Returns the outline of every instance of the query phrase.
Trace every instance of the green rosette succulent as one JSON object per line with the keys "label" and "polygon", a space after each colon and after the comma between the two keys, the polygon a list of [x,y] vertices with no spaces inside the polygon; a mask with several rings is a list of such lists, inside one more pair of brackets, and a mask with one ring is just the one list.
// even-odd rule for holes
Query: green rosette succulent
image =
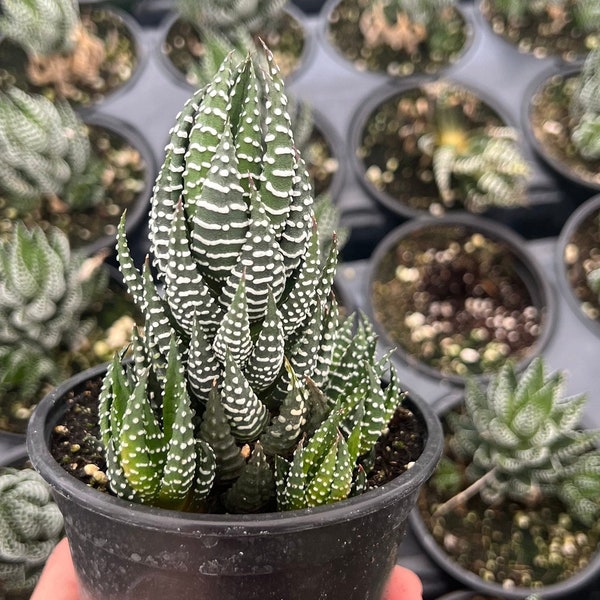
{"label": "green rosette succulent", "polygon": [[57,506],[52,500],[49,487],[37,472],[30,468],[20,469],[5,467],[0,469],[0,597],[7,599],[28,597],[38,580],[42,569],[49,555],[62,536],[63,532],[63,518]]}
{"label": "green rosette succulent", "polygon": [[0,91],[0,193],[9,205],[21,213],[30,210],[39,204],[43,198],[62,196],[65,201],[69,200],[68,187],[85,172],[90,164],[90,145],[85,125],[65,101],[52,102],[40,95],[30,95],[14,86]]}
{"label": "green rosette succulent", "polygon": [[[365,319],[341,318],[331,289],[338,255],[335,239],[324,254],[314,214],[312,190],[304,164],[295,147],[282,80],[267,50],[267,69],[255,69],[255,61],[249,57],[239,63],[229,55],[209,84],[193,96],[177,118],[153,194],[149,226],[152,256],[140,273],[132,264],[122,222],[116,243],[123,276],[146,321],[132,339],[132,362],[124,363],[116,355],[104,379],[99,408],[101,436],[106,451],[107,473],[115,494],[132,501],[185,510],[226,510],[234,513],[292,509],[334,502],[365,489],[365,465],[376,441],[402,399],[399,383],[386,358],[377,359],[375,334]],[[391,383],[384,389],[380,383],[387,375]]]}
{"label": "green rosette succulent", "polygon": [[[467,465],[465,474],[470,484],[469,495],[478,491],[483,500],[491,504],[510,499],[531,505],[538,504],[543,498],[558,497],[563,501],[571,515],[586,524],[592,524],[600,515],[600,487],[599,454],[596,448],[600,435],[600,431],[579,429],[586,397],[581,396],[563,397],[564,377],[562,373],[547,374],[543,360],[537,357],[520,375],[509,361],[485,388],[470,380],[465,391],[465,412],[450,412],[446,417],[451,434],[449,440],[451,452]],[[456,489],[456,472],[450,459],[446,459],[432,481],[440,489]],[[452,498],[441,507],[453,505]],[[465,497],[466,491],[453,498]]]}

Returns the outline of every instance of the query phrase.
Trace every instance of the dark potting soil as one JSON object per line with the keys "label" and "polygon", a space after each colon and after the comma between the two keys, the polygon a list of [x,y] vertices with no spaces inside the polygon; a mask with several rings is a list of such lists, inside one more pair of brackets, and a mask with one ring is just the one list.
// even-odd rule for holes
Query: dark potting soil
{"label": "dark potting soil", "polygon": [[370,290],[375,317],[392,341],[398,344],[403,351],[442,373],[462,376],[486,373],[496,370],[508,359],[519,360],[527,354],[541,332],[542,311],[534,305],[530,291],[516,268],[515,255],[505,243],[494,241],[479,233],[473,233],[460,226],[449,225],[444,227],[422,228],[402,239],[379,260]]}
{"label": "dark potting soil", "polygon": [[[418,74],[434,74],[447,67],[457,60],[466,44],[467,38],[467,26],[460,12],[453,6],[441,8],[427,31],[421,26],[410,23],[400,16],[394,25],[386,25],[384,20],[375,24],[376,28],[380,26],[387,31],[379,31],[379,35],[372,29],[373,37],[364,34],[360,22],[366,20],[366,11],[373,4],[372,0],[341,0],[328,15],[327,36],[329,43],[359,70],[382,72],[394,77]],[[393,46],[387,41],[393,37]],[[367,39],[374,40],[368,44]]]}
{"label": "dark potting soil", "polygon": [[600,159],[588,160],[581,157],[571,140],[571,134],[577,123],[571,118],[569,110],[571,99],[578,83],[578,74],[568,76],[556,75],[548,79],[537,91],[532,98],[529,113],[529,119],[533,134],[546,153],[559,164],[565,173],[572,172],[575,178],[579,178],[584,182],[600,187]]}
{"label": "dark potting soil", "polygon": [[[587,33],[579,27],[569,12],[569,3],[557,3],[553,5],[549,2],[549,7],[545,10],[541,10],[538,15],[527,14],[522,18],[507,19],[495,6],[499,3],[495,0],[483,0],[480,5],[481,13],[490,24],[494,32],[513,44],[522,52],[530,53],[539,58],[556,55],[561,56],[564,60],[573,61],[583,56],[599,43],[600,37],[597,33]],[[577,2],[571,2],[570,7],[574,6]]]}
{"label": "dark potting soil", "polygon": [[[66,412],[58,425],[54,428],[50,442],[50,451],[59,464],[69,473],[86,484],[104,492],[110,492],[106,475],[106,463],[100,436],[97,411],[102,379],[98,378],[87,381],[70,393],[66,399]],[[400,405],[386,430],[376,444],[374,465],[367,474],[367,480],[370,487],[380,486],[406,471],[421,454],[425,443],[426,429],[424,423],[407,407]]]}
{"label": "dark potting soil", "polygon": [[591,271],[600,268],[600,209],[588,215],[579,225],[566,244],[563,257],[568,281],[576,297],[581,303],[581,309],[590,319],[600,322],[600,298],[590,287],[587,280],[587,276]]}
{"label": "dark potting soil", "polygon": [[[81,6],[80,12],[82,24],[89,33],[93,34],[102,42],[104,49],[104,59],[97,73],[90,73],[87,81],[79,80],[69,96],[69,102],[79,106],[88,106],[102,100],[109,94],[124,85],[132,76],[138,64],[136,41],[126,24],[117,13],[106,8],[88,6]],[[40,93],[52,99],[58,96],[57,91],[52,85],[39,86],[32,83],[27,76],[28,59],[26,53],[18,46],[7,40],[2,40],[0,46],[0,82],[12,84],[31,93]]]}

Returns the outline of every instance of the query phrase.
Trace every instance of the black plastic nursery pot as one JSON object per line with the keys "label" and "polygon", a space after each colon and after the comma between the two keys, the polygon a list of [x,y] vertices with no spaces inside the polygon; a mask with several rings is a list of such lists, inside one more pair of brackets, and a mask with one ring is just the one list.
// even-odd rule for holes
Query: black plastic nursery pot
{"label": "black plastic nursery pot", "polygon": [[560,292],[566,299],[573,312],[577,315],[590,331],[593,331],[600,339],[600,301],[590,288],[586,279],[587,272],[600,263],[600,193],[587,200],[572,213],[565,223],[556,244],[555,262],[557,275],[557,282]]}
{"label": "black plastic nursery pot", "polygon": [[[514,585],[503,585],[498,582],[487,580],[461,565],[448,554],[440,545],[425,523],[418,507],[409,514],[409,524],[411,531],[427,555],[435,564],[467,590],[454,592],[443,596],[437,600],[489,600],[525,600],[535,594],[544,600],[563,600],[575,598],[585,592],[595,591],[594,584],[600,571],[600,552],[597,548],[585,566],[565,579],[536,588]],[[441,417],[461,404],[463,396],[458,393],[451,393],[435,401],[432,408]],[[446,533],[450,537],[454,534],[450,528]],[[455,537],[455,543],[460,544],[459,540]]]}
{"label": "black plastic nursery pot", "polygon": [[65,525],[84,598],[88,600],[162,600],[166,597],[189,600],[295,600],[316,599],[380,600],[387,577],[396,559],[396,553],[420,487],[432,473],[441,454],[442,442],[441,426],[432,409],[421,400],[412,397],[407,404],[425,425],[427,434],[422,454],[407,472],[381,487],[333,505],[306,510],[243,516],[182,513],[131,504],[109,494],[92,489],[68,473],[55,461],[49,450],[49,440],[54,427],[66,410],[65,399],[69,392],[82,387],[88,379],[102,377],[107,366],[101,366],[76,375],[42,399],[30,421],[27,442],[32,464],[52,486],[55,499],[65,518]]}
{"label": "black plastic nursery pot", "polygon": [[[377,246],[370,260],[367,285],[366,308],[383,343],[392,349],[401,362],[432,378],[463,385],[469,376],[485,380],[510,356],[521,370],[541,351],[551,337],[556,308],[553,291],[541,267],[528,251],[522,238],[504,225],[477,215],[461,213],[447,215],[443,218],[425,217],[408,221],[391,231]],[[443,267],[445,253],[462,244],[462,249],[447,266]],[[477,258],[455,262],[460,254],[477,256],[478,248],[483,248],[481,264]],[[498,340],[511,348],[501,347],[502,359],[497,355]],[[438,255],[442,266],[428,271]],[[520,333],[514,344],[509,336],[511,329]],[[503,329],[502,339],[495,336]],[[532,312],[531,322],[525,316]],[[421,277],[431,278],[423,283]],[[424,255],[425,263],[417,255]],[[495,319],[502,319],[498,326]]]}
{"label": "black plastic nursery pot", "polygon": [[[38,82],[29,78],[27,74],[28,57],[21,48],[4,39],[0,39],[0,75],[17,86],[31,93],[40,93],[49,97],[64,96],[74,105],[85,109],[98,106],[124,93],[134,86],[146,63],[147,55],[142,39],[142,30],[135,18],[109,1],[80,0],[79,4],[82,21],[87,29],[103,42],[105,57],[99,68],[98,77],[69,82],[64,90],[60,90],[60,84],[42,79]],[[81,64],[89,63],[89,59],[79,56],[76,60]]]}
{"label": "black plastic nursery pot", "polygon": [[[202,41],[193,24],[183,20],[173,4],[163,17],[158,28],[158,37],[159,43],[156,49],[159,54],[159,63],[174,81],[185,85],[194,91],[201,85],[193,67],[200,64],[204,51]],[[313,49],[312,36],[306,24],[306,15],[296,6],[289,3],[284,8],[279,22],[270,22],[271,29],[262,33],[261,38],[271,50],[284,78],[288,82],[296,78],[306,69],[309,64]]]}
{"label": "black plastic nursery pot", "polygon": [[[327,0],[320,11],[321,21],[319,34],[328,53],[341,65],[349,69],[388,77],[391,81],[418,75],[437,76],[457,62],[472,46],[474,39],[472,22],[458,2],[439,9],[429,31],[408,22],[398,20],[395,26],[386,27],[380,19],[383,14],[367,18],[367,11],[375,8],[376,4],[367,0]],[[374,21],[371,27],[363,24],[370,20]]]}
{"label": "black plastic nursery pot", "polygon": [[463,203],[464,199],[457,196],[452,206],[444,205],[432,171],[432,159],[419,148],[419,138],[434,131],[433,112],[436,100],[442,91],[450,89],[457,106],[462,107],[461,117],[466,130],[476,129],[488,126],[512,126],[511,119],[506,112],[488,93],[449,79],[433,80],[427,77],[415,76],[393,85],[385,84],[378,87],[367,101],[358,108],[352,119],[349,133],[352,165],[359,181],[367,193],[388,211],[405,219],[430,215],[439,216],[453,212],[468,212]]}
{"label": "black plastic nursery pot", "polygon": [[557,175],[565,188],[570,200],[580,203],[594,194],[600,192],[600,160],[586,160],[579,155],[570,139],[572,122],[569,115],[569,107],[581,66],[572,66],[552,68],[543,72],[533,80],[525,93],[522,103],[521,123],[523,132],[528,143],[553,173]]}

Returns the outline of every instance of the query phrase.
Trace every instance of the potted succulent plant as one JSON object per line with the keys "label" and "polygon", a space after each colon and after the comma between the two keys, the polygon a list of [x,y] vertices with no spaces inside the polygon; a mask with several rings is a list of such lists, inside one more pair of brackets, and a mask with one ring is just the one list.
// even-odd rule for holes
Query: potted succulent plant
{"label": "potted succulent plant", "polygon": [[579,316],[589,329],[600,335],[600,195],[596,195],[584,203],[568,218],[561,231],[556,248],[556,256],[557,276],[559,287],[575,313]]}
{"label": "potted succulent plant", "polygon": [[597,45],[600,39],[600,13],[596,0],[541,0],[533,2],[526,0],[479,0],[479,12],[496,33],[523,52],[527,52],[538,58],[544,58],[548,56],[557,56],[569,62],[580,58]]}
{"label": "potted succulent plant", "polygon": [[[38,406],[29,424],[28,447],[32,461],[53,487],[57,502],[66,516],[66,528],[83,591],[89,598],[160,598],[166,593],[183,598],[200,594],[214,599],[379,598],[395,556],[404,521],[422,483],[432,471],[441,450],[439,426],[428,406],[412,396],[405,404],[397,376],[385,358],[377,358],[375,337],[366,319],[340,321],[332,286],[337,260],[335,240],[324,255],[312,207],[312,188],[302,160],[295,148],[282,81],[267,51],[268,70],[256,69],[250,56],[239,64],[231,54],[208,86],[193,95],[176,121],[154,192],[149,226],[152,257],[140,275],[130,257],[123,227],[118,234],[118,256],[124,279],[145,317],[144,329],[132,337],[132,362],[124,362],[118,353],[110,365],[75,377],[47,396]],[[399,453],[392,441],[402,430],[408,434]],[[154,274],[164,291],[158,295]],[[108,494],[92,487],[111,488]]]}
{"label": "potted succulent plant", "polygon": [[526,203],[526,190],[530,169],[520,150],[517,131],[506,125],[506,121],[480,93],[447,79],[434,82],[410,83],[399,89],[382,88],[371,101],[360,108],[353,122],[351,141],[356,169],[365,188],[388,209],[406,218],[430,213],[439,216],[449,210],[460,209],[479,213],[491,207],[517,207]]}
{"label": "potted succulent plant", "polygon": [[123,87],[139,71],[143,56],[138,25],[132,17],[110,5],[60,0],[24,2],[1,0],[2,15],[0,19],[0,80],[31,92],[42,93],[52,99],[59,97],[79,106],[88,106],[99,102]]}
{"label": "potted succulent plant", "polygon": [[537,357],[520,376],[509,361],[485,387],[470,379],[463,397],[445,398],[439,406],[446,432],[445,451],[436,473],[423,488],[417,509],[411,515],[411,524],[429,555],[455,578],[477,592],[507,599],[524,599],[535,593],[547,599],[571,597],[597,575],[600,556],[597,550],[600,533],[599,523],[600,455],[597,447],[600,431],[580,429],[585,396],[564,397],[564,373],[548,373],[543,360]]}
{"label": "potted succulent plant", "polygon": [[403,77],[415,74],[436,74],[456,61],[468,46],[470,27],[459,7],[459,3],[453,0],[423,0],[419,2],[408,0],[329,0],[321,11],[325,16],[325,36],[328,45],[348,64],[359,70],[383,73],[391,77]]}
{"label": "potted succulent plant", "polygon": [[443,220],[431,217],[412,220],[396,228],[378,245],[371,259],[367,297],[367,309],[383,339],[405,363],[418,369],[429,376],[464,384],[466,377],[488,375],[497,370],[508,360],[516,360],[522,366],[540,352],[550,335],[554,303],[547,280],[534,258],[525,251],[522,238],[504,226],[474,215],[449,215]]}
{"label": "potted succulent plant", "polygon": [[[0,243],[0,430],[24,434],[30,414],[37,402],[50,388],[79,370],[106,361],[114,351],[127,345],[135,312],[131,301],[126,298],[124,289],[113,280],[109,283],[109,272],[103,262],[104,254],[88,257],[80,252],[72,252],[66,236],[54,227],[45,232],[38,226],[27,227],[18,221],[13,232]],[[14,442],[20,439],[15,436],[10,436]],[[25,442],[22,434],[19,442]]]}
{"label": "potted succulent plant", "polygon": [[49,486],[38,473],[26,464],[27,456],[24,445],[14,451],[0,457],[0,529],[2,533],[2,544],[0,544],[0,595],[6,600],[26,600],[30,596],[48,556],[63,534],[63,518],[56,504],[53,502]]}
{"label": "potted succulent plant", "polygon": [[569,195],[585,199],[600,189],[600,148],[598,133],[600,126],[600,107],[598,101],[598,92],[600,88],[600,49],[595,49],[588,54],[583,65],[543,74],[533,81],[523,103],[523,128],[531,144],[540,157],[569,184]]}
{"label": "potted succulent plant", "polygon": [[302,13],[285,0],[259,0],[255,2],[238,2],[230,0],[216,3],[200,2],[193,0],[175,0],[175,10],[165,17],[163,26],[164,32],[161,49],[167,67],[179,79],[183,79],[196,90],[202,82],[198,72],[206,58],[206,37],[223,36],[227,42],[243,51],[253,44],[253,40],[262,39],[274,54],[284,77],[291,78],[306,61],[309,40]]}
{"label": "potted succulent plant", "polygon": [[0,232],[10,232],[17,218],[43,227],[56,226],[67,234],[72,247],[84,249],[90,254],[113,245],[121,212],[129,208],[128,229],[135,229],[145,216],[155,174],[154,157],[144,137],[124,122],[99,114],[89,114],[84,122],[65,100],[57,99],[54,103],[40,94],[30,94],[13,86],[0,90],[0,127],[3,132],[0,183]]}

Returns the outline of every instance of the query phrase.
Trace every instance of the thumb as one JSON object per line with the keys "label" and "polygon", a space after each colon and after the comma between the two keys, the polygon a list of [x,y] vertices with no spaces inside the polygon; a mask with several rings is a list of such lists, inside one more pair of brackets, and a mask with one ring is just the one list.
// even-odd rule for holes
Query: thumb
{"label": "thumb", "polygon": [[47,561],[42,572],[41,576],[30,600],[80,600],[80,595],[79,588],[75,572],[67,539],[65,537],[54,549]]}
{"label": "thumb", "polygon": [[383,600],[422,600],[422,593],[423,591],[422,584],[418,576],[412,571],[404,567],[398,565],[393,568],[384,593]]}

